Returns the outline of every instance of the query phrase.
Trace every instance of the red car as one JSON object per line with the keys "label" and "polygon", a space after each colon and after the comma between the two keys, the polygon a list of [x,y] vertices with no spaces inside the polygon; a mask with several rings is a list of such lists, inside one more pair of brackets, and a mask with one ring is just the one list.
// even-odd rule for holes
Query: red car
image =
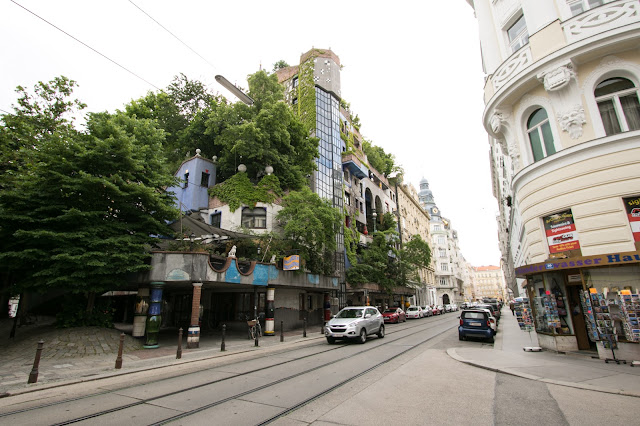
{"label": "red car", "polygon": [[400,308],[391,308],[385,310],[382,314],[385,323],[397,323],[406,321],[406,315],[404,311]]}

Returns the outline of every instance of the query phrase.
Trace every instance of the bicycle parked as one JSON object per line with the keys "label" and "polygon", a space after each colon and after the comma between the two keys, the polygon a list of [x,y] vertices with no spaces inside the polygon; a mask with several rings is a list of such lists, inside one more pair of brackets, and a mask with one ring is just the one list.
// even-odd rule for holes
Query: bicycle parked
{"label": "bicycle parked", "polygon": [[261,325],[258,319],[253,319],[255,320],[247,320],[248,330],[248,338],[255,340],[257,336],[258,337],[262,337],[262,330]]}

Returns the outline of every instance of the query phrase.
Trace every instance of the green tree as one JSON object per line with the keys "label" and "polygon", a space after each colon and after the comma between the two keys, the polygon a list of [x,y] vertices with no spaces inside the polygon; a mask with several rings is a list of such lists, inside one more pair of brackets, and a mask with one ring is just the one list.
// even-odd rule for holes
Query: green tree
{"label": "green tree", "polygon": [[[18,150],[18,156],[25,159],[11,175],[10,185],[0,193],[0,235],[5,243],[0,258],[0,264],[13,273],[15,289],[45,290],[55,288],[73,292],[95,292],[115,288],[127,282],[132,274],[148,270],[149,249],[158,240],[152,236],[171,233],[165,222],[177,217],[171,197],[163,190],[174,183],[173,175],[168,172],[162,152],[164,132],[156,127],[153,121],[133,118],[121,113],[113,114],[102,113],[90,115],[87,121],[87,132],[78,132],[64,122],[26,140]],[[52,98],[40,95],[27,107],[18,107],[10,120],[19,120],[22,112],[39,103],[52,110]],[[60,80],[60,93],[69,96],[72,88],[70,82]],[[34,124],[40,121],[39,114],[28,117]],[[67,106],[60,116],[70,112]],[[55,91],[55,85],[49,85]]]}
{"label": "green tree", "polygon": [[291,192],[284,197],[281,204],[283,208],[276,217],[282,227],[284,238],[291,241],[291,248],[298,251],[307,268],[313,273],[332,275],[335,271],[334,261],[336,246],[335,236],[342,225],[342,214],[326,200],[322,199],[305,186],[302,190]]}
{"label": "green tree", "polygon": [[367,157],[370,165],[385,176],[387,176],[396,171],[401,171],[401,168],[395,164],[395,158],[393,154],[385,152],[383,148],[372,144],[372,142],[364,140],[363,143],[363,150]]}
{"label": "green tree", "polygon": [[415,282],[420,282],[419,271],[421,269],[427,269],[431,263],[431,251],[427,242],[422,239],[420,235],[416,234],[411,237],[409,241],[405,242],[399,254],[399,258],[401,262],[401,270],[402,276]]}
{"label": "green tree", "polygon": [[283,102],[283,87],[279,84],[275,75],[268,75],[264,70],[249,76],[249,94],[255,101],[252,107],[240,102],[232,104],[221,104],[212,110],[207,121],[207,133],[214,138],[215,150],[218,156],[218,173],[220,182],[235,174],[238,164],[244,164],[247,168],[247,174],[253,182],[263,175],[266,166],[272,166],[275,174],[279,179],[283,189],[297,190],[307,185],[307,177],[315,168],[314,159],[317,155],[318,140],[309,136],[309,132],[293,112],[290,106]]}
{"label": "green tree", "polygon": [[282,60],[280,60],[273,64],[273,72],[275,72],[281,69],[289,67],[289,65],[286,61]]}
{"label": "green tree", "polygon": [[352,285],[356,285],[368,283],[375,283],[390,294],[395,286],[399,285],[398,280],[400,273],[399,264],[397,260],[399,253],[396,247],[398,240],[398,235],[395,230],[391,229],[386,231],[377,231],[372,234],[373,240],[360,253],[357,264],[352,266],[346,273],[347,281]]}

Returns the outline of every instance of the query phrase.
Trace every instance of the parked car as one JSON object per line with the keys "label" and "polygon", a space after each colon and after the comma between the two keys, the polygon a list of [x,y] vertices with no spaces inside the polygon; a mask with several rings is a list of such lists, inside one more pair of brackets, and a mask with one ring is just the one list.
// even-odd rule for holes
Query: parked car
{"label": "parked car", "polygon": [[500,317],[499,313],[493,304],[482,303],[475,306],[474,309],[488,309],[490,310],[493,317],[495,317],[497,322],[499,322]]}
{"label": "parked car", "polygon": [[421,306],[424,316],[424,317],[428,317],[433,316],[433,312],[430,306],[426,305],[425,306]]}
{"label": "parked car", "polygon": [[452,311],[457,311],[458,309],[458,308],[457,304],[453,303],[451,305]]}
{"label": "parked car", "polygon": [[490,343],[494,343],[494,336],[489,317],[489,313],[484,310],[478,310],[475,309],[471,310],[462,310],[460,317],[460,324],[458,329],[459,333],[459,340],[465,340],[469,337],[476,337],[484,339]]}
{"label": "parked car", "polygon": [[444,308],[446,313],[454,311],[453,310],[453,308],[451,304],[448,304],[444,305]]}
{"label": "parked car", "polygon": [[408,307],[406,312],[407,318],[412,318],[416,319],[425,317],[420,306],[419,306],[412,305]]}
{"label": "parked car", "polygon": [[492,324],[490,324],[494,334],[494,336],[497,332],[497,321],[495,317],[492,314],[491,310],[487,309],[479,308],[474,308],[474,309],[486,311],[490,316],[489,319],[491,323]]}
{"label": "parked car", "polygon": [[346,307],[339,311],[332,319],[328,321],[324,328],[325,336],[329,344],[333,343],[338,339],[355,339],[360,343],[365,343],[369,335],[376,334],[379,338],[383,338],[385,334],[384,322],[382,314],[375,307],[367,306],[355,306],[351,307]]}
{"label": "parked car", "polygon": [[439,309],[437,305],[434,305],[431,307],[433,315],[440,315],[442,313]]}
{"label": "parked car", "polygon": [[440,314],[442,314],[446,313],[446,311],[443,305],[437,305],[437,307],[440,312]]}
{"label": "parked car", "polygon": [[400,308],[391,308],[385,310],[382,314],[385,323],[397,323],[406,321],[406,315],[404,311]]}

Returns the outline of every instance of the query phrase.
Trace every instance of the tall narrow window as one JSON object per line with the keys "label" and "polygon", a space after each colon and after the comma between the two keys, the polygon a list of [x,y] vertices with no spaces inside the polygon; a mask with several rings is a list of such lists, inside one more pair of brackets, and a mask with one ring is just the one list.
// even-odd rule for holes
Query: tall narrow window
{"label": "tall narrow window", "polygon": [[209,180],[210,174],[205,172],[202,172],[201,177],[201,181],[200,185],[204,187],[208,187],[209,185]]}
{"label": "tall narrow window", "polygon": [[530,142],[532,152],[534,157],[534,161],[538,161],[556,152],[554,144],[553,137],[548,117],[546,111],[542,108],[535,111],[529,118],[527,125],[527,130]]}
{"label": "tall narrow window", "polygon": [[638,89],[633,82],[624,78],[616,77],[602,81],[596,88],[594,93],[606,134],[610,135],[633,130],[640,130],[640,106]]}
{"label": "tall narrow window", "polygon": [[219,228],[221,227],[221,212],[216,212],[218,213],[215,213],[210,216],[210,220],[211,226]]}
{"label": "tall narrow window", "polygon": [[187,171],[184,175],[184,188],[187,188],[189,183],[189,174]]}
{"label": "tall narrow window", "polygon": [[515,52],[525,45],[529,43],[529,37],[524,16],[525,15],[521,15],[520,17],[507,31],[510,47],[512,52]]}

